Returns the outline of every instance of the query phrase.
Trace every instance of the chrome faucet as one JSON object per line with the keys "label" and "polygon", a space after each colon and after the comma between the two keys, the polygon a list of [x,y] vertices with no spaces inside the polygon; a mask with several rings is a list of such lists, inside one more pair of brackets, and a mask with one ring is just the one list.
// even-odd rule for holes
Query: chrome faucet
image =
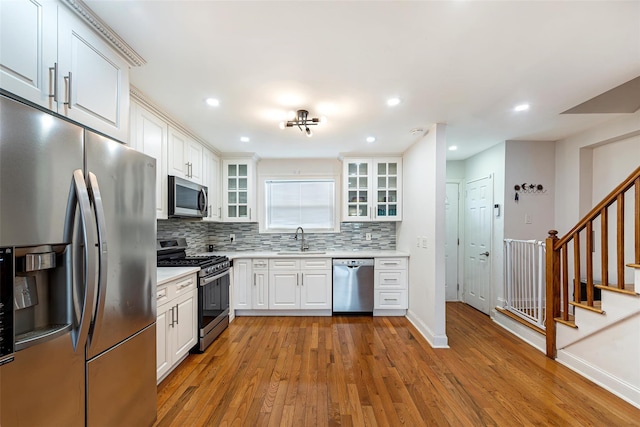
{"label": "chrome faucet", "polygon": [[309,246],[305,244],[304,233],[304,232],[303,228],[299,226],[296,230],[294,238],[296,241],[298,238],[298,230],[302,231],[301,232],[301,251],[305,252],[304,251],[310,249],[307,247]]}

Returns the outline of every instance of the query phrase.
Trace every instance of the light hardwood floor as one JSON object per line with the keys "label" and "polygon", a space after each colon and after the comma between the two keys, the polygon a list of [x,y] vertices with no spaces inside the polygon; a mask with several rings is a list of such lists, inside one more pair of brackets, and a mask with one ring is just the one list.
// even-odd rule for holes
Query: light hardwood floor
{"label": "light hardwood floor", "polygon": [[636,426],[640,425],[640,411],[554,361],[497,326],[486,316],[463,303],[447,303],[447,333],[451,349],[432,349],[406,318],[338,317],[240,317],[201,355],[191,355],[158,386],[158,426],[440,426]]}

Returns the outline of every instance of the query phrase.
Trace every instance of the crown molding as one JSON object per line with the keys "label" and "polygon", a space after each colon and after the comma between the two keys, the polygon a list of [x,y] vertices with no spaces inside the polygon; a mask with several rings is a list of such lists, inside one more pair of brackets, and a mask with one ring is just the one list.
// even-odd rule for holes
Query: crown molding
{"label": "crown molding", "polygon": [[136,87],[130,84],[130,96],[132,101],[134,101],[158,116],[167,123],[167,124],[183,133],[207,148],[219,157],[222,157],[222,153],[216,148],[212,146],[209,142],[195,134],[184,125],[173,118],[147,96]]}
{"label": "crown molding", "polygon": [[142,66],[147,62],[130,46],[92,10],[81,0],[61,0],[65,5],[77,15],[124,57],[131,66]]}

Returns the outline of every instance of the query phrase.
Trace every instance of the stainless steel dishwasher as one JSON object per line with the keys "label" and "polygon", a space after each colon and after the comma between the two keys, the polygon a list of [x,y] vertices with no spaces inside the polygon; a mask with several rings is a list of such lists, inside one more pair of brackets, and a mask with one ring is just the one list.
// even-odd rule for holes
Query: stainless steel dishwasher
{"label": "stainless steel dishwasher", "polygon": [[333,313],[373,313],[374,301],[374,259],[333,259]]}

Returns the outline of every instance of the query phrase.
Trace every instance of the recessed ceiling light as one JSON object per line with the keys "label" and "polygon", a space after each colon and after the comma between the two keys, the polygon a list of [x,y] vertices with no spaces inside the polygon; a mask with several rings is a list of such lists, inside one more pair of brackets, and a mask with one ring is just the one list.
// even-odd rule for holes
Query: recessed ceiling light
{"label": "recessed ceiling light", "polygon": [[245,136],[241,136],[243,137],[240,137],[240,141],[243,142],[249,142],[250,140],[250,138]]}
{"label": "recessed ceiling light", "polygon": [[451,151],[455,151],[459,148],[456,146],[450,146],[448,149]]}
{"label": "recessed ceiling light", "polygon": [[529,104],[521,104],[514,107],[514,111],[519,112],[525,111],[529,110],[530,106]]}
{"label": "recessed ceiling light", "polygon": [[376,138],[372,136],[370,136],[366,138],[366,142],[371,143],[375,142],[376,140]]}
{"label": "recessed ceiling light", "polygon": [[207,97],[206,102],[209,106],[219,106],[220,103],[218,99],[212,98],[208,98]]}
{"label": "recessed ceiling light", "polygon": [[399,98],[391,98],[387,100],[387,105],[390,106],[395,106],[399,105],[401,101],[400,100]]}

